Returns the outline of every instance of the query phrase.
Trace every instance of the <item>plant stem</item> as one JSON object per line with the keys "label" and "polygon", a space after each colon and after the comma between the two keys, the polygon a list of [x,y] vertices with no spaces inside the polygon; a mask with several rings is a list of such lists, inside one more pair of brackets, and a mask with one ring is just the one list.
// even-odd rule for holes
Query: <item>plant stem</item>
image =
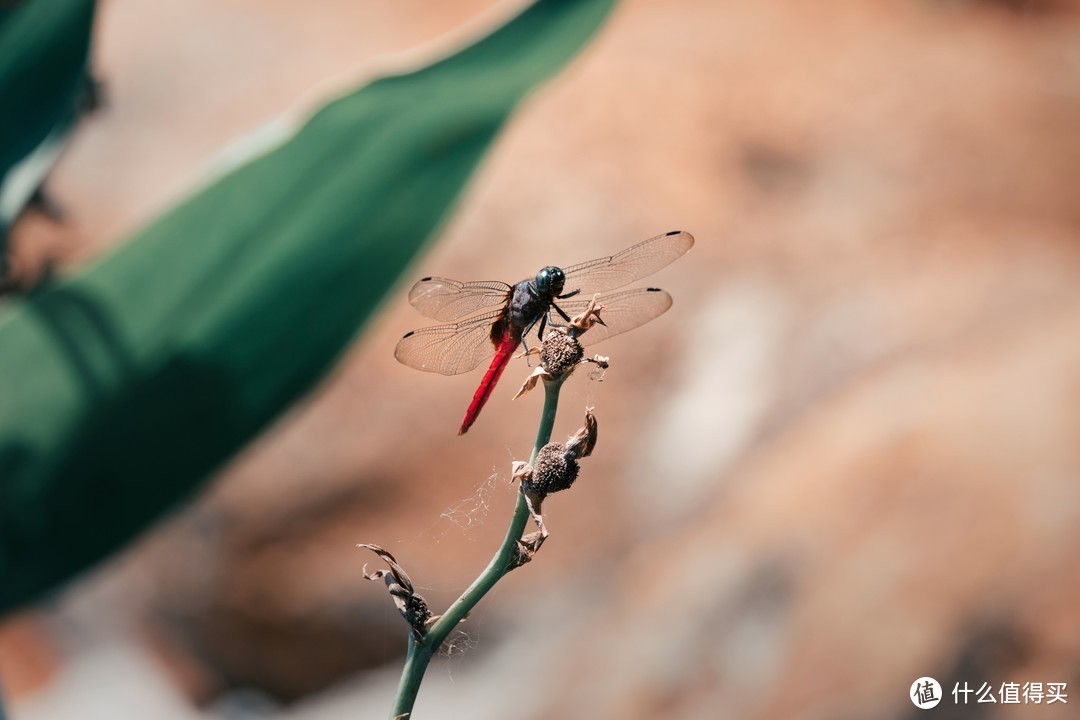
{"label": "plant stem", "polygon": [[408,646],[406,660],[399,683],[391,718],[396,718],[404,714],[410,714],[427,666],[434,650],[428,643],[419,643],[414,640],[411,631],[408,636]]}
{"label": "plant stem", "polygon": [[[530,516],[524,495],[519,493],[511,521],[501,545],[485,569],[462,594],[432,626],[419,643],[410,634],[406,659],[390,718],[409,717],[429,661],[446,638],[486,594],[508,571]],[[560,390],[564,378],[544,382],[545,399],[536,439],[529,463],[534,463],[539,450],[549,442],[556,415]]]}

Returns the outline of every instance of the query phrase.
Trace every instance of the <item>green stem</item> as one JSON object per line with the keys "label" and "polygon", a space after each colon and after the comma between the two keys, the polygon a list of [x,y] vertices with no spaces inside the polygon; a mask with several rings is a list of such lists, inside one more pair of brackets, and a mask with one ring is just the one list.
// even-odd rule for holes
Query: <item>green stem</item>
{"label": "green stem", "polygon": [[391,719],[396,718],[404,714],[411,714],[413,704],[423,678],[424,673],[434,650],[428,643],[419,643],[414,640],[411,631],[408,636],[408,643],[407,656],[400,680]]}
{"label": "green stem", "polygon": [[[407,655],[390,719],[410,715],[423,677],[430,660],[446,638],[494,585],[508,572],[517,549],[517,543],[522,536],[530,517],[524,495],[519,493],[513,515],[505,537],[497,552],[484,570],[428,631],[420,643],[409,636]],[[562,379],[544,382],[545,400],[536,440],[529,462],[533,464],[540,449],[549,442],[556,415]]]}

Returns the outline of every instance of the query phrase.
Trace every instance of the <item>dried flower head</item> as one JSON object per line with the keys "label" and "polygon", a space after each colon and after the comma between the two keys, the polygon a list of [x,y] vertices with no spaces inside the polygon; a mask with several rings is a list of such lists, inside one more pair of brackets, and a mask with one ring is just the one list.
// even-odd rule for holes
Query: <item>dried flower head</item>
{"label": "dried flower head", "polygon": [[538,452],[534,465],[521,462],[514,462],[512,479],[518,481],[531,516],[540,531],[519,541],[516,556],[510,565],[510,570],[529,561],[549,534],[542,518],[542,504],[547,495],[569,488],[577,478],[579,471],[578,460],[591,454],[595,447],[598,429],[597,422],[591,408],[587,408],[584,428],[580,428],[565,444],[549,443]]}
{"label": "dried flower head", "polygon": [[534,463],[532,477],[523,486],[527,491],[545,496],[571,487],[579,474],[579,468],[576,458],[560,443],[549,443],[540,450]]}
{"label": "dried flower head", "polygon": [[595,446],[598,433],[598,425],[591,408],[587,408],[584,426],[568,439],[566,445],[556,442],[548,443],[539,451],[532,467],[525,466],[515,468],[515,478],[521,481],[522,489],[527,493],[542,497],[571,487],[579,473],[578,460],[591,454]]}
{"label": "dried flower head", "polygon": [[541,364],[548,374],[555,377],[560,377],[574,368],[582,359],[584,355],[584,350],[579,340],[569,332],[561,328],[556,328],[547,333],[541,346],[540,355]]}
{"label": "dried flower head", "polygon": [[534,389],[539,380],[549,381],[565,379],[582,362],[594,363],[602,371],[608,368],[608,358],[598,355],[591,358],[584,358],[584,351],[579,338],[593,326],[605,324],[601,317],[601,311],[605,308],[599,301],[599,294],[595,294],[583,312],[571,319],[565,327],[552,327],[545,336],[539,350],[533,346],[523,356],[533,355],[539,353],[541,364],[530,374],[514,397],[515,399]]}

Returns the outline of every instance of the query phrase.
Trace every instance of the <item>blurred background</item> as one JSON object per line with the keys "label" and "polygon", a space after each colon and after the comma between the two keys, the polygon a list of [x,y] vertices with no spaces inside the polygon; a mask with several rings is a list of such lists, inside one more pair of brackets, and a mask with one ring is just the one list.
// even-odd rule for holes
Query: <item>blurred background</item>
{"label": "blurred background", "polygon": [[[580,372],[565,387],[554,438],[564,440],[595,406],[601,437],[576,486],[545,503],[550,539],[534,562],[499,582],[427,672],[415,717],[861,719],[918,717],[909,688],[921,675],[937,678],[946,694],[935,718],[1066,718],[1080,701],[1080,20],[1071,3],[1034,0],[763,1],[619,0],[577,57],[526,98],[494,138],[460,196],[334,365],[154,525],[74,579],[11,609],[0,624],[0,681],[8,713],[17,720],[383,717],[389,708],[405,648],[405,628],[381,586],[362,582],[362,541],[393,551],[437,613],[481,571],[503,535],[515,497],[509,463],[529,454],[542,398],[509,399],[530,368],[515,361],[469,435],[454,434],[481,372],[451,378],[412,371],[392,358],[399,337],[426,322],[407,304],[407,287],[421,275],[517,281],[544,265],[579,263],[675,228],[698,238],[689,255],[649,280],[676,297],[666,316],[598,347],[612,362],[602,383]],[[123,248],[124,241],[266,142],[279,141],[331,99],[388,70],[424,66],[506,23],[522,2],[105,0],[96,5],[89,64],[101,101],[73,127],[36,203],[17,215],[6,248],[15,286],[1,316],[57,277],[76,276]],[[1007,683],[1067,683],[1068,704],[1001,704],[998,688]],[[954,703],[953,687],[991,685],[998,703]]]}

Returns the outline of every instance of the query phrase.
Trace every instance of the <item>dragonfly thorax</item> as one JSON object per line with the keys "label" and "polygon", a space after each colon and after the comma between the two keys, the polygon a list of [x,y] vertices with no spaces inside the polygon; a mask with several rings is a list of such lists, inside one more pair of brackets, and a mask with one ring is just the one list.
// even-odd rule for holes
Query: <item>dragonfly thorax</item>
{"label": "dragonfly thorax", "polygon": [[565,282],[565,276],[564,272],[561,268],[553,266],[547,266],[538,272],[535,279],[535,283],[538,291],[543,295],[549,297],[555,297],[562,293]]}

